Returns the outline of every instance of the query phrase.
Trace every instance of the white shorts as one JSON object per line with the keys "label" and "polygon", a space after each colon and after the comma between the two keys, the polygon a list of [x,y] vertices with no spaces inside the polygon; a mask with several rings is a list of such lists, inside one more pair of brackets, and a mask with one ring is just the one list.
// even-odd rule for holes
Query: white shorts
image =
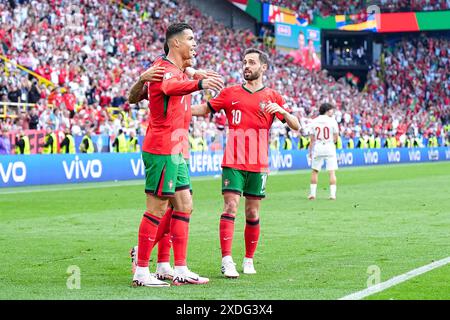
{"label": "white shorts", "polygon": [[317,156],[313,157],[311,167],[313,169],[320,172],[323,165],[324,161],[326,161],[326,170],[329,171],[336,171],[338,168],[337,158],[335,154],[330,156]]}

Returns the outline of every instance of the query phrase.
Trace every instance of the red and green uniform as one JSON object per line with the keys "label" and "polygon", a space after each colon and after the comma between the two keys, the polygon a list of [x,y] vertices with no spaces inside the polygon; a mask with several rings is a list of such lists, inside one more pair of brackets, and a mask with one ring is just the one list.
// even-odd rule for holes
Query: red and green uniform
{"label": "red and green uniform", "polygon": [[176,190],[188,189],[190,185],[188,166],[182,154],[189,152],[184,147],[188,140],[188,132],[185,124],[190,122],[191,114],[191,93],[201,89],[201,81],[189,80],[186,74],[167,59],[162,58],[153,65],[165,67],[165,73],[162,82],[152,82],[148,84],[148,91],[151,111],[149,124],[143,144],[143,158],[146,169],[146,192],[160,196],[172,196]]}
{"label": "red and green uniform", "polygon": [[228,120],[229,130],[226,147],[222,163],[223,172],[222,177],[222,192],[234,192],[262,199],[265,195],[265,185],[269,168],[268,153],[269,135],[270,129],[275,117],[284,122],[284,117],[280,114],[271,114],[264,111],[264,108],[272,102],[284,107],[285,102],[281,95],[269,88],[264,87],[252,93],[241,84],[224,89],[216,98],[211,99],[207,104],[213,112],[217,112],[224,109]]}

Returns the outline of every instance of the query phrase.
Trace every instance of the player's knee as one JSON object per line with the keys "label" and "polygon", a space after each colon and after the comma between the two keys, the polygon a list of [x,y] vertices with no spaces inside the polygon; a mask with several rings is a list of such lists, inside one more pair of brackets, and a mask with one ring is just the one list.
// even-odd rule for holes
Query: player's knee
{"label": "player's knee", "polygon": [[182,204],[182,206],[181,211],[187,213],[192,213],[193,209],[193,203],[192,199],[185,199]]}
{"label": "player's knee", "polygon": [[148,194],[147,193],[146,210],[146,211],[158,217],[162,217],[165,213],[167,208],[167,201],[164,201],[164,199],[160,199]]}
{"label": "player's knee", "polygon": [[230,199],[225,202],[225,211],[226,213],[235,215],[236,214],[238,209],[238,205],[237,201],[233,199]]}
{"label": "player's knee", "polygon": [[147,206],[147,210],[146,211],[157,217],[161,218],[163,217],[165,213],[167,208],[166,207],[152,206]]}
{"label": "player's knee", "polygon": [[245,211],[246,217],[248,219],[255,219],[259,217],[258,209],[256,208],[251,207],[247,207]]}

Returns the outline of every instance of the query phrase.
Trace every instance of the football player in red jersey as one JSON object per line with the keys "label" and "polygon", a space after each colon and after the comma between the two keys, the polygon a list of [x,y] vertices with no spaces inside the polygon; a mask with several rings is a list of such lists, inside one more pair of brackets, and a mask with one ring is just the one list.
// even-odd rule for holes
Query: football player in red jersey
{"label": "football player in red jersey", "polygon": [[183,69],[184,61],[195,56],[196,43],[192,27],[184,23],[176,23],[168,27],[166,34],[166,42],[169,48],[169,54],[156,62],[155,66],[164,67],[164,74],[161,82],[151,82],[148,86],[148,95],[151,102],[150,123],[144,140],[142,156],[144,162],[146,175],[145,191],[147,195],[146,210],[139,229],[137,263],[133,279],[133,286],[143,286],[156,287],[169,286],[164,282],[159,280],[149,273],[148,263],[161,220],[168,206],[170,198],[174,208],[170,224],[170,233],[173,246],[175,264],[173,281],[173,285],[192,284],[206,284],[209,280],[190,271],[187,267],[186,258],[190,216],[192,211],[192,199],[189,188],[190,184],[189,173],[186,162],[183,157],[183,141],[187,141],[187,132],[184,128],[186,112],[190,112],[191,93],[199,90],[206,89],[220,90],[224,84],[216,78],[207,78],[200,80],[189,80]]}
{"label": "football player in red jersey", "polygon": [[275,117],[284,122],[293,130],[298,130],[300,126],[298,119],[286,110],[284,98],[277,92],[263,85],[263,76],[269,65],[269,59],[267,54],[257,49],[247,49],[244,54],[243,65],[244,84],[232,86],[222,90],[218,96],[212,99],[206,104],[198,106],[192,108],[193,116],[208,112],[208,108],[214,112],[225,110],[229,126],[229,131],[222,164],[222,192],[224,199],[224,209],[220,219],[220,239],[222,254],[222,273],[229,278],[235,278],[239,276],[232,258],[232,242],[234,234],[234,222],[240,200],[241,195],[246,197],[245,206],[246,224],[244,233],[245,241],[245,256],[243,262],[243,273],[248,274],[256,273],[253,262],[254,254],[258,243],[260,230],[259,221],[260,200],[265,197],[265,189],[268,171],[268,144],[269,132]]}

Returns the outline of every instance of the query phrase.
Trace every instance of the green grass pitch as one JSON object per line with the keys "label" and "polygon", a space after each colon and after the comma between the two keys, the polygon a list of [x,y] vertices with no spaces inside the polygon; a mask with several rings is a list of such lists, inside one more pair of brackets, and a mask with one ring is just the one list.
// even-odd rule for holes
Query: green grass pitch
{"label": "green grass pitch", "polygon": [[[138,227],[144,208],[143,181],[125,182],[0,189],[0,299],[277,299],[337,299],[367,287],[368,267],[376,265],[380,270],[380,280],[384,281],[437,260],[450,256],[450,163],[439,163],[352,168],[338,170],[338,201],[328,201],[327,174],[321,172],[318,190],[318,200],[311,202],[306,199],[309,189],[309,170],[275,174],[269,177],[267,185],[267,198],[262,202],[261,217],[261,239],[255,258],[256,275],[243,275],[238,279],[224,279],[220,272],[220,251],[218,235],[219,218],[223,206],[220,191],[220,179],[194,179],[194,211],[191,221],[188,260],[188,265],[192,270],[210,278],[209,285],[162,288],[131,288],[129,248],[136,244]],[[446,265],[372,296],[367,299],[450,299],[450,266]],[[240,271],[244,250],[244,220],[242,200],[236,223],[233,255]],[[81,273],[80,289],[67,289],[68,271],[69,266],[77,266]],[[151,263],[152,270],[155,265],[154,259]]]}

